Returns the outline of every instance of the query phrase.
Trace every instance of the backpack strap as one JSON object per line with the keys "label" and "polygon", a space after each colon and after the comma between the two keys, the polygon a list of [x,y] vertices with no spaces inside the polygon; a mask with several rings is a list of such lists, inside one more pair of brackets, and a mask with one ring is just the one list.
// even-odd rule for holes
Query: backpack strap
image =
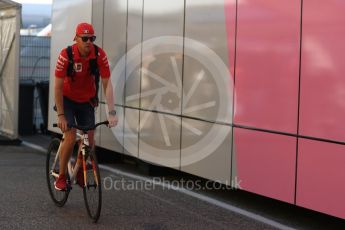
{"label": "backpack strap", "polygon": [[73,82],[74,80],[75,73],[74,68],[74,63],[72,50],[72,46],[68,46],[66,49],[68,57],[68,61],[69,63],[67,67],[67,76],[69,76]]}
{"label": "backpack strap", "polygon": [[95,96],[89,100],[94,107],[98,106],[99,100],[98,96],[99,88],[100,75],[97,61],[99,54],[99,50],[98,46],[94,44],[95,52],[96,59],[90,59],[89,63],[90,67],[90,72],[95,78],[95,85],[96,89]]}

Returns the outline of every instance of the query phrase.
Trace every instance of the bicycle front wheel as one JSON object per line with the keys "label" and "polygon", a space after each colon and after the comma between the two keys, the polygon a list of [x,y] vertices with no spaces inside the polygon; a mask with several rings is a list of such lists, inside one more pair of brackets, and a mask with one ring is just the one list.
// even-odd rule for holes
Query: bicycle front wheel
{"label": "bicycle front wheel", "polygon": [[101,186],[102,188],[99,169],[97,159],[94,151],[91,151],[87,159],[83,159],[83,166],[84,176],[86,175],[84,182],[83,192],[84,198],[85,203],[88,214],[93,221],[93,222],[97,222],[100,216],[101,209],[102,203],[102,191]]}
{"label": "bicycle front wheel", "polygon": [[69,192],[70,191],[57,191],[55,188],[54,183],[56,180],[59,174],[59,160],[58,151],[60,144],[60,139],[56,138],[54,138],[51,142],[48,149],[46,161],[46,176],[48,187],[49,193],[53,201],[57,206],[62,207],[66,202],[68,198]]}

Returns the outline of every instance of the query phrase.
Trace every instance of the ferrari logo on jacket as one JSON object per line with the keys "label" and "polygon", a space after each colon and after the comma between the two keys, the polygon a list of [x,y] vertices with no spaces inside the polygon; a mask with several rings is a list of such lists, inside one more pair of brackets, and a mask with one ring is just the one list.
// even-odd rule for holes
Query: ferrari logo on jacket
{"label": "ferrari logo on jacket", "polygon": [[74,63],[74,68],[75,72],[82,72],[82,63]]}

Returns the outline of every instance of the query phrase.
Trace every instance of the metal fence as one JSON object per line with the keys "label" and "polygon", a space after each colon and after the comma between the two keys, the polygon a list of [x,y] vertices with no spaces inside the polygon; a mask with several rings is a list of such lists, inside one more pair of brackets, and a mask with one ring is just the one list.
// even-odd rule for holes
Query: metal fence
{"label": "metal fence", "polygon": [[20,80],[33,80],[36,82],[47,80],[49,80],[50,68],[50,37],[23,36],[21,36],[21,40],[20,63]]}
{"label": "metal fence", "polygon": [[[41,86],[42,83],[49,84],[50,66],[50,37],[25,36],[21,36],[20,39],[20,58],[19,77],[21,86],[25,85],[26,87],[31,85],[34,91],[33,95],[33,132],[39,130],[44,131],[44,121],[41,110],[39,94],[36,86],[38,82]],[[31,98],[26,98],[27,101]]]}

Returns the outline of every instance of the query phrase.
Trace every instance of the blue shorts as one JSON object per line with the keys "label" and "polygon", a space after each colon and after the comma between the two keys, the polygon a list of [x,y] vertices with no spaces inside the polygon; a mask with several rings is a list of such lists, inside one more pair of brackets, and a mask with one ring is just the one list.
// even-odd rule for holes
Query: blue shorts
{"label": "blue shorts", "polygon": [[90,126],[95,124],[95,110],[93,106],[88,102],[81,103],[73,101],[65,97],[64,97],[63,101],[64,105],[64,114],[68,124],[73,125],[78,124],[76,125],[85,126]]}

